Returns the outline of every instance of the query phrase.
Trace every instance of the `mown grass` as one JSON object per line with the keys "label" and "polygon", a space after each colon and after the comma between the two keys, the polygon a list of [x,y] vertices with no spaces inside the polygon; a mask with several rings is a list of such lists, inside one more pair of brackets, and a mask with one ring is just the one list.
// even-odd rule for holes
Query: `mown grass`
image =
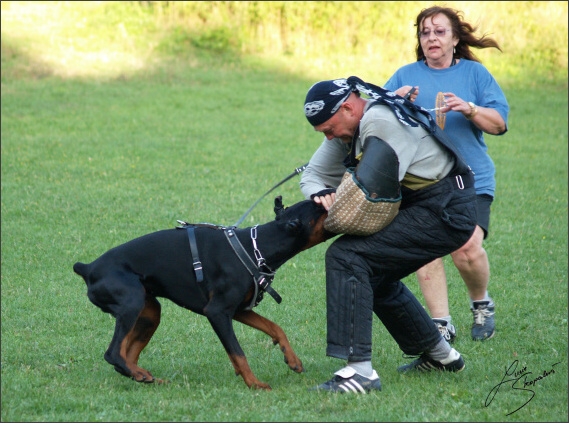
{"label": "mown grass", "polygon": [[[311,392],[307,389],[327,379],[343,362],[325,356],[326,337],[324,269],[323,256],[328,242],[298,255],[278,270],[274,286],[284,299],[279,306],[268,296],[256,310],[282,326],[308,371],[298,376],[282,362],[282,355],[265,335],[236,323],[235,329],[255,374],[274,388],[271,392],[250,391],[237,376],[207,320],[163,300],[163,322],[141,357],[140,364],[170,383],[159,385],[140,385],[118,374],[102,359],[114,329],[114,320],[88,302],[84,283],[71,269],[75,261],[90,261],[111,247],[148,232],[175,226],[175,219],[231,225],[268,189],[308,159],[322,139],[307,123],[301,111],[305,92],[315,79],[253,58],[197,59],[190,67],[176,63],[121,78],[60,78],[34,74],[4,79],[4,49],[1,107],[1,224],[2,421],[567,421],[567,80],[556,80],[543,84],[503,83],[511,108],[508,134],[486,139],[497,166],[498,190],[492,210],[491,235],[485,244],[490,257],[492,274],[490,291],[497,304],[497,333],[493,340],[475,344],[468,337],[471,320],[465,287],[453,266],[447,265],[451,310],[460,334],[455,347],[466,357],[467,369],[459,374],[399,375],[395,368],[406,361],[390,336],[376,320],[374,324],[374,365],[383,381],[384,391],[364,396],[338,396]],[[535,378],[553,368],[555,372],[535,383],[533,399],[516,413],[507,416],[532,396],[505,383],[490,404],[487,397],[503,378],[505,369],[517,360]],[[295,178],[268,196],[254,209],[241,227],[273,219],[272,198],[280,193],[288,205],[302,199]],[[414,275],[406,282],[422,301]]]}

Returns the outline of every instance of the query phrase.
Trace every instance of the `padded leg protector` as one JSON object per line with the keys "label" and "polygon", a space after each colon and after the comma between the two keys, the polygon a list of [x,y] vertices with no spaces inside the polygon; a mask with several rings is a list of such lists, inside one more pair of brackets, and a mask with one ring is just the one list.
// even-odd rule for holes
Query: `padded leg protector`
{"label": "padded leg protector", "polygon": [[[369,283],[369,277],[359,264],[360,258],[332,245],[326,253],[326,287],[327,309],[327,356],[353,361],[362,361],[371,360],[372,344],[373,298],[373,292]],[[362,261],[361,265],[366,266]]]}
{"label": "padded leg protector", "polygon": [[374,311],[402,350],[406,355],[418,355],[432,347],[440,340],[441,335],[429,316],[417,299],[401,281],[393,283],[381,283],[377,285],[372,285],[374,289]]}

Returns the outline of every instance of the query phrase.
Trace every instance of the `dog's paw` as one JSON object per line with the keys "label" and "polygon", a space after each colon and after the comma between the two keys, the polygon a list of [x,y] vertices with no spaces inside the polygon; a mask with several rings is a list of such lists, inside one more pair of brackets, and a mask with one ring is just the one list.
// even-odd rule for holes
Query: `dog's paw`
{"label": "dog's paw", "polygon": [[137,382],[142,383],[153,383],[157,381],[155,377],[149,372],[143,369],[136,370],[138,371],[133,372],[131,378]]}
{"label": "dog's paw", "polygon": [[255,383],[250,386],[250,389],[259,390],[263,390],[270,391],[272,390],[271,386],[265,383],[259,381]]}
{"label": "dog's paw", "polygon": [[132,376],[131,378],[135,381],[141,383],[153,383],[157,380],[153,377],[148,377],[144,375],[138,377]]}

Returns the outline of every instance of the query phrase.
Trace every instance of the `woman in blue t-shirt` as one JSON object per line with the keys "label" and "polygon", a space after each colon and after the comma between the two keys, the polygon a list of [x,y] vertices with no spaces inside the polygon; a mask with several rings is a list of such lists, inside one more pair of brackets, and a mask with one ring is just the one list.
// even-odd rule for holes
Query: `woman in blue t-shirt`
{"label": "woman in blue t-shirt", "polygon": [[[474,35],[476,28],[463,20],[460,12],[453,9],[435,6],[421,11],[416,19],[417,35],[416,62],[404,66],[397,70],[384,87],[403,96],[415,88],[410,97],[412,101],[438,115],[437,120],[475,174],[475,187],[477,195],[477,213],[478,225],[472,237],[463,247],[451,254],[454,263],[466,284],[470,298],[470,305],[474,319],[471,331],[472,340],[484,340],[494,336],[494,302],[487,292],[490,274],[488,257],[482,245],[489,232],[490,209],[495,190],[495,167],[484,140],[484,134],[501,135],[506,132],[509,107],[503,92],[494,78],[472,53],[470,48],[500,48],[496,41],[486,36],[478,37]],[[450,343],[455,339],[456,331],[452,324],[449,308],[446,276],[442,259],[437,259],[417,271],[418,280],[427,305],[435,324]],[[444,104],[436,99],[440,92],[444,97]]]}

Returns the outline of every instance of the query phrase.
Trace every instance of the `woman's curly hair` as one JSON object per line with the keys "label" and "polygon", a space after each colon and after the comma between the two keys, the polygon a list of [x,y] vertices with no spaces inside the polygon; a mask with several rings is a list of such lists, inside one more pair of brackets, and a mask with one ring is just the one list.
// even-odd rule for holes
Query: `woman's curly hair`
{"label": "woman's curly hair", "polygon": [[459,39],[459,41],[455,48],[454,58],[463,58],[479,62],[481,61],[471,52],[470,47],[481,49],[492,47],[502,51],[499,45],[494,39],[489,37],[485,34],[478,38],[474,34],[478,28],[463,20],[462,12],[454,9],[437,6],[423,9],[416,18],[417,36],[416,56],[418,61],[425,60],[425,55],[420,43],[420,32],[421,24],[425,18],[432,17],[438,14],[443,14],[448,17],[451,24],[453,35]]}

